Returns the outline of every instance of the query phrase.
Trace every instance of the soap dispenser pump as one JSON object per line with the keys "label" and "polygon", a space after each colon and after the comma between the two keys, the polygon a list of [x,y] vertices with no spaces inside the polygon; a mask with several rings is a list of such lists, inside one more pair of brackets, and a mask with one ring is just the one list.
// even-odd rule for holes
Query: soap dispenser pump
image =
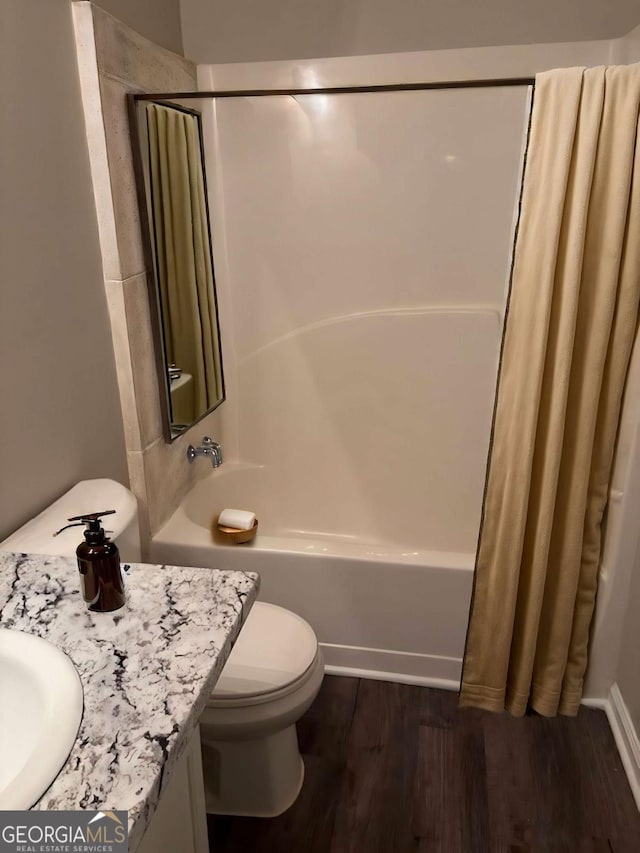
{"label": "soap dispenser pump", "polygon": [[[119,552],[115,543],[108,539],[99,519],[106,515],[115,514],[115,509],[76,516],[68,519],[71,522],[77,522],[78,526],[85,523],[86,527],[84,533],[85,541],[78,546],[76,552],[83,596],[90,609],[95,612],[109,612],[121,608],[125,602],[125,593],[121,570]],[[66,527],[75,526],[71,524]]]}

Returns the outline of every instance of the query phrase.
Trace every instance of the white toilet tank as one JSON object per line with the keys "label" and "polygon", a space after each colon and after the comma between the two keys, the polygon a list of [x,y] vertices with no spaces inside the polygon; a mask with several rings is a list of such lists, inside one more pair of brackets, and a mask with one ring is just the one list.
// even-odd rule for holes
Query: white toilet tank
{"label": "white toilet tank", "polygon": [[48,555],[75,556],[76,548],[83,539],[83,526],[69,528],[57,536],[52,535],[66,525],[70,517],[113,509],[115,514],[104,518],[104,527],[110,539],[116,542],[123,562],[140,562],[141,552],[136,499],[130,491],[118,482],[108,479],[82,480],[47,508],[0,543],[0,550]]}

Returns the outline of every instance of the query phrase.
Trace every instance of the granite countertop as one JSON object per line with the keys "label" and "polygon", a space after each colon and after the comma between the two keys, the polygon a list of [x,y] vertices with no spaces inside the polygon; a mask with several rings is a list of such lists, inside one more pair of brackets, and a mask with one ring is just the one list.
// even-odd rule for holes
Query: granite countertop
{"label": "granite countertop", "polygon": [[42,810],[80,809],[126,809],[129,813],[129,844],[132,851],[138,846],[176,762],[193,731],[259,588],[258,575],[250,573],[139,564],[128,566],[124,574],[127,602],[123,608],[108,614],[90,613],[81,596],[75,558],[0,553],[0,627],[17,629],[45,638],[68,654],[79,673],[84,692],[84,712],[76,741],[63,769],[34,808]]}

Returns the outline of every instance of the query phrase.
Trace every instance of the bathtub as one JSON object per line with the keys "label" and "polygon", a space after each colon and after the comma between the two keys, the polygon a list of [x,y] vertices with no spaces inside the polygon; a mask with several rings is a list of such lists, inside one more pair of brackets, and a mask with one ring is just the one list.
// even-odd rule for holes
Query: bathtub
{"label": "bathtub", "polygon": [[[345,519],[328,505],[320,529],[311,527],[305,514],[314,501],[299,501],[296,495],[279,493],[279,500],[274,501],[274,472],[260,466],[226,464],[196,485],[163,528],[152,539],[150,556],[153,562],[224,569],[256,571],[261,575],[261,599],[297,611],[312,625],[322,645],[328,672],[457,689],[460,672],[472,585],[474,553],[430,550],[421,547],[419,530],[411,547],[394,543],[392,534],[382,526],[366,529],[353,516]],[[228,546],[214,542],[210,524],[224,506],[245,507],[257,511],[260,529],[252,544]]]}

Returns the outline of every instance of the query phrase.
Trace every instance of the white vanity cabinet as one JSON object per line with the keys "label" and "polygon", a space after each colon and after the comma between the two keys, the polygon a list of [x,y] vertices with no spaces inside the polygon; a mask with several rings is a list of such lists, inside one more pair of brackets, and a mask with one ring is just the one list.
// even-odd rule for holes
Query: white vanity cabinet
{"label": "white vanity cabinet", "polygon": [[137,853],[209,853],[204,786],[203,778],[199,727],[197,726],[174,770],[167,786],[161,797],[156,811],[137,849]]}

